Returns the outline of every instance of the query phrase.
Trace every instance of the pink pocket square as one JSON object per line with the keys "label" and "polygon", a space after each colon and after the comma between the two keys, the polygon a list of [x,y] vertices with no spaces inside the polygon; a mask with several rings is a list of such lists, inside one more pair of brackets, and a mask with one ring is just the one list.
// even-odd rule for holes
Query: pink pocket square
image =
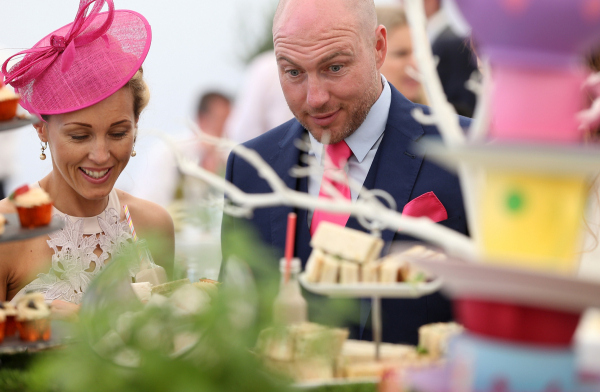
{"label": "pink pocket square", "polygon": [[447,211],[432,190],[412,200],[406,204],[402,212],[402,214],[413,217],[427,217],[435,222],[439,222],[448,219]]}

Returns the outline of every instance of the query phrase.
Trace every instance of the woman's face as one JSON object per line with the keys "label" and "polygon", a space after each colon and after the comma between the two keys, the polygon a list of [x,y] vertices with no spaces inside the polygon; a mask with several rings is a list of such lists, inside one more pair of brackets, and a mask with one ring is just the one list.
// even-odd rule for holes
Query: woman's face
{"label": "woman's face", "polygon": [[407,98],[412,101],[417,101],[422,95],[421,84],[407,74],[406,70],[408,66],[416,68],[413,57],[412,43],[411,39],[409,25],[404,26],[395,28],[388,32],[388,49],[387,56],[381,69],[381,72],[391,84],[395,87]]}
{"label": "woman's face", "polygon": [[47,123],[36,127],[41,140],[48,141],[53,163],[53,169],[61,174],[67,184],[86,200],[98,200],[107,196],[130,159],[136,135],[137,125],[133,109],[133,97],[130,89],[125,87],[104,100],[90,107],[64,114],[51,115]]}

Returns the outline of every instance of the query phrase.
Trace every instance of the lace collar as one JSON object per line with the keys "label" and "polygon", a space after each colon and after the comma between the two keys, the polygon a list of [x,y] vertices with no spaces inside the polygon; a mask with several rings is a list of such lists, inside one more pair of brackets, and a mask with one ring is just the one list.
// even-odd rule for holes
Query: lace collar
{"label": "lace collar", "polygon": [[[84,218],[71,217],[55,209],[54,215],[64,219],[65,225],[63,229],[49,235],[48,245],[54,252],[52,259],[52,265],[48,273],[38,274],[36,279],[27,285],[10,301],[14,303],[26,292],[35,291],[43,293],[47,302],[51,302],[56,299],[76,303],[80,303],[82,297],[91,280],[100,273],[108,259],[116,257],[127,252],[131,243],[131,235],[126,221],[120,221],[120,208],[118,196],[114,188],[109,195],[109,205],[99,216]],[[99,255],[95,253],[95,249],[100,249]],[[130,274],[134,275],[136,271],[131,269]]]}
{"label": "lace collar", "polygon": [[[57,215],[64,219],[68,217],[71,221],[75,221],[77,222],[82,221],[83,235],[93,235],[102,233],[104,230],[100,225],[100,219],[104,218],[107,211],[114,210],[118,212],[120,217],[120,210],[121,208],[116,189],[113,188],[108,197],[109,198],[107,207],[101,213],[96,216],[88,217],[75,217],[62,212],[55,207],[53,207],[53,216]],[[35,183],[30,187],[40,187],[39,183]]]}

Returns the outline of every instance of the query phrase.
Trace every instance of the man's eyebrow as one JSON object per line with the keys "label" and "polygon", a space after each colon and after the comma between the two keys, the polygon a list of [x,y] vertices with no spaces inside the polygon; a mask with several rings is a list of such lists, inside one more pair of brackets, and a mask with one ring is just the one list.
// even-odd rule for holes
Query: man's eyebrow
{"label": "man's eyebrow", "polygon": [[299,67],[298,65],[286,57],[284,56],[278,56],[277,58],[277,62],[280,62],[282,60],[287,62],[295,66],[295,67]]}
{"label": "man's eyebrow", "polygon": [[345,51],[341,51],[335,52],[331,54],[319,61],[319,65],[321,65],[330,61],[339,56],[353,56],[353,53],[350,51],[343,50]]}

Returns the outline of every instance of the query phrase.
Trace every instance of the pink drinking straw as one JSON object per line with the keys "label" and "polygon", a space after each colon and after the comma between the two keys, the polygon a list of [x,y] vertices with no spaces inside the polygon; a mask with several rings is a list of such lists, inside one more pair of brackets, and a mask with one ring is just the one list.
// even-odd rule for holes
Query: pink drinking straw
{"label": "pink drinking straw", "polygon": [[289,280],[291,272],[291,261],[293,257],[295,241],[295,235],[297,216],[294,212],[288,214],[287,228],[285,250],[286,267],[285,272],[285,282],[287,283]]}
{"label": "pink drinking straw", "polygon": [[129,210],[127,205],[124,205],[123,207],[127,221],[131,231],[132,237],[133,235],[134,242],[137,242],[138,240],[135,230],[130,214]]}

